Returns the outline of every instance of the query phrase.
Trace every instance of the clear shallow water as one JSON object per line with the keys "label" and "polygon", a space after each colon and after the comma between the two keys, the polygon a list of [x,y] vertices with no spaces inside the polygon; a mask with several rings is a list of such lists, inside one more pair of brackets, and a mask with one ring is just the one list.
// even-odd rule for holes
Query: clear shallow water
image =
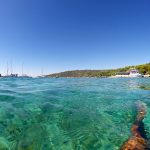
{"label": "clear shallow water", "polygon": [[150,137],[150,91],[139,88],[141,86],[150,85],[150,79],[143,78],[131,79],[90,79],[86,78],[78,79],[65,79],[61,78],[55,79],[16,79],[0,78],[0,150],[79,150],[118,150],[122,144],[130,135],[130,128],[135,118],[136,113],[135,108],[135,102],[139,100],[143,101],[147,106],[148,113],[144,121],[148,137]]}

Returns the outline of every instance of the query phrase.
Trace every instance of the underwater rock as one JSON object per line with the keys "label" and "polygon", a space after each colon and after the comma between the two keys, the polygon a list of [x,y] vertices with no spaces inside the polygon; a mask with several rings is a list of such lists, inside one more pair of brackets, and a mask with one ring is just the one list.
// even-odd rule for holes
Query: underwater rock
{"label": "underwater rock", "polygon": [[48,113],[61,111],[62,110],[62,106],[58,104],[54,104],[49,102],[44,102],[46,103],[43,103],[40,107],[43,113]]}
{"label": "underwater rock", "polygon": [[47,102],[45,103],[41,106],[42,111],[45,113],[52,111],[54,108],[55,107],[51,104]]}
{"label": "underwater rock", "polygon": [[34,143],[31,142],[33,141],[24,140],[20,142],[18,148],[18,150],[33,150],[34,148]]}
{"label": "underwater rock", "polygon": [[17,149],[18,150],[41,150],[41,146],[43,142],[44,143],[46,138],[48,135],[47,136],[47,131],[44,125],[40,125],[40,123],[36,124],[29,125],[31,126],[22,133],[22,137],[19,140],[17,146],[15,150]]}
{"label": "underwater rock", "polygon": [[150,90],[150,86],[146,85],[141,85],[140,88],[144,90]]}
{"label": "underwater rock", "polygon": [[10,150],[8,144],[8,142],[6,141],[7,140],[2,137],[0,137],[0,150]]}

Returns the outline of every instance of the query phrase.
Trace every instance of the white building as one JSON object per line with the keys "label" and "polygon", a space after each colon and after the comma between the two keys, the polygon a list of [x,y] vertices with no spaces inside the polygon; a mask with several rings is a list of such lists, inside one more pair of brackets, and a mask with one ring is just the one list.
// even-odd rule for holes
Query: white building
{"label": "white building", "polygon": [[133,68],[130,69],[126,72],[120,72],[116,74],[116,77],[142,77],[142,76],[137,69]]}
{"label": "white building", "polygon": [[137,69],[130,69],[129,72],[129,76],[132,77],[141,77],[142,76]]}

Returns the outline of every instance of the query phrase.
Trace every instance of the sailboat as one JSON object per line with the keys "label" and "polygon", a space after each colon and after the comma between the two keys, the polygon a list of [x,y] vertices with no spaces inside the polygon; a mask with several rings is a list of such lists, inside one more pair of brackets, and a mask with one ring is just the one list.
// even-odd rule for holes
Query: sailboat
{"label": "sailboat", "polygon": [[41,68],[41,75],[38,76],[38,78],[45,78],[47,76],[43,75],[43,68]]}
{"label": "sailboat", "polygon": [[18,74],[14,74],[13,71],[12,61],[11,64],[11,74],[9,76],[9,68],[8,63],[7,61],[7,66],[6,75],[2,77],[18,77]]}
{"label": "sailboat", "polygon": [[22,72],[20,76],[17,77],[22,78],[31,78],[31,77],[25,74],[24,73],[24,63],[22,63]]}

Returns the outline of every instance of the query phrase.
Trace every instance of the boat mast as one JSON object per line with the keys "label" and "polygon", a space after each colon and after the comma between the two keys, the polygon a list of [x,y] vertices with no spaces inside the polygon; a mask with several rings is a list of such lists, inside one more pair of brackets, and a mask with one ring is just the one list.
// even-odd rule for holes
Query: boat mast
{"label": "boat mast", "polygon": [[11,74],[13,74],[13,64],[12,59],[10,63],[11,70]]}
{"label": "boat mast", "polygon": [[23,75],[23,71],[24,63],[22,63],[22,77]]}
{"label": "boat mast", "polygon": [[9,68],[8,67],[8,63],[7,61],[7,67],[6,74],[8,77]]}
{"label": "boat mast", "polygon": [[43,76],[43,66],[41,69],[41,76]]}

